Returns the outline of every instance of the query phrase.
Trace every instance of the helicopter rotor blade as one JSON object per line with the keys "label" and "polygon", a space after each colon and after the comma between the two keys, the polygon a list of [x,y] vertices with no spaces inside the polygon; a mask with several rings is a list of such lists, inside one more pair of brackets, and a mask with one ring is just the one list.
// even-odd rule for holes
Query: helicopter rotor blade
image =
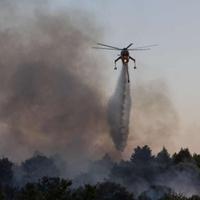
{"label": "helicopter rotor blade", "polygon": [[133,45],[133,43],[131,43],[125,48],[127,49]]}
{"label": "helicopter rotor blade", "polygon": [[105,50],[109,50],[118,51],[118,49],[109,48],[97,47],[91,47],[95,49]]}
{"label": "helicopter rotor blade", "polygon": [[140,49],[136,48],[132,48],[134,49],[128,49],[128,51],[141,51],[152,50],[149,48],[138,48]]}
{"label": "helicopter rotor blade", "polygon": [[108,45],[100,43],[97,43],[97,45],[104,46],[110,48],[111,48],[118,50],[122,50],[120,48]]}
{"label": "helicopter rotor blade", "polygon": [[137,47],[133,48],[135,49],[139,49],[148,48],[156,46],[159,46],[156,44],[151,44],[153,45],[148,45]]}

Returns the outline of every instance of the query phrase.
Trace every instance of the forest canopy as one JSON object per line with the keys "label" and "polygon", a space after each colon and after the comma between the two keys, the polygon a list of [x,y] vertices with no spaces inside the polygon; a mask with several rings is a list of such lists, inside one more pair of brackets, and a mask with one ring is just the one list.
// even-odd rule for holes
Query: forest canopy
{"label": "forest canopy", "polygon": [[80,200],[85,199],[90,200],[116,200],[121,199],[125,200],[142,199],[200,199],[200,174],[200,154],[190,154],[189,149],[183,148],[178,152],[170,155],[165,147],[157,155],[153,155],[150,147],[146,146],[141,147],[137,146],[134,150],[129,160],[122,160],[118,162],[113,161],[107,153],[102,159],[91,162],[86,172],[81,172],[76,176],[72,178],[67,177],[67,164],[56,156],[48,157],[39,153],[26,160],[19,165],[12,162],[7,158],[0,158],[0,199],[69,199]]}

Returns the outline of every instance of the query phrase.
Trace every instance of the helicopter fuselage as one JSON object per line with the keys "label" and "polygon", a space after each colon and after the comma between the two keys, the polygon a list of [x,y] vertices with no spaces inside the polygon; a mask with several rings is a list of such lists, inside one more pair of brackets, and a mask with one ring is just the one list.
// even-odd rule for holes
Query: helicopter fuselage
{"label": "helicopter fuselage", "polygon": [[121,52],[121,59],[123,63],[124,64],[128,64],[129,60],[129,51],[127,49],[123,49]]}

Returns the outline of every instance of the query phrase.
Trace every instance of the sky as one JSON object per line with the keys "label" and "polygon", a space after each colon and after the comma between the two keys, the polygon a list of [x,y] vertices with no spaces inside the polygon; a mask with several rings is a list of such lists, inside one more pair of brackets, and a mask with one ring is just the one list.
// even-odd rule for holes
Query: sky
{"label": "sky", "polygon": [[[2,72],[1,85],[5,90],[1,90],[0,99],[4,103],[8,101],[10,96],[17,94],[16,89],[10,88],[4,82],[4,77],[9,82],[4,74],[11,76],[11,81],[15,82],[12,76],[13,70],[19,68],[14,61],[23,63],[27,55],[31,62],[37,56],[48,63],[52,59],[56,64],[62,61],[64,66],[75,76],[73,81],[78,82],[70,92],[75,92],[73,101],[69,101],[77,108],[74,117],[81,118],[85,127],[84,117],[79,114],[81,109],[86,110],[87,106],[77,102],[82,101],[82,95],[87,99],[87,91],[93,91],[94,99],[90,97],[93,101],[94,105],[90,111],[92,118],[102,122],[101,128],[95,124],[95,128],[103,129],[104,134],[94,135],[93,146],[97,145],[100,152],[102,147],[106,150],[112,146],[106,124],[105,114],[108,102],[114,93],[120,72],[121,62],[118,63],[118,70],[114,71],[114,60],[118,57],[119,51],[101,51],[90,48],[98,42],[104,43],[123,48],[132,42],[134,47],[146,45],[158,44],[149,51],[131,52],[131,56],[135,58],[137,63],[137,70],[133,70],[134,64],[130,62],[129,67],[131,82],[132,108],[131,113],[130,134],[127,147],[124,154],[129,155],[133,148],[137,145],[149,144],[155,148],[160,143],[159,150],[163,146],[168,144],[168,134],[163,135],[163,133],[170,132],[176,147],[169,146],[173,152],[183,147],[188,147],[194,152],[200,152],[198,140],[200,129],[200,98],[199,85],[200,63],[198,54],[200,50],[200,31],[199,10],[200,2],[196,0],[170,0],[166,1],[160,0],[73,0],[37,0],[33,2],[24,0],[9,1],[7,8],[7,1],[3,0],[0,3],[5,6],[1,13],[0,28],[4,34],[4,29],[10,33],[19,33],[8,35],[8,41],[6,41],[3,33],[1,42],[7,47],[8,53],[3,48],[0,54],[2,58],[1,63],[5,59],[6,67],[1,67]],[[40,124],[33,114],[41,114],[38,106],[35,112],[34,102],[30,102],[34,109],[29,108],[10,112],[10,119],[14,119],[15,123],[11,120],[7,122],[7,114],[1,124],[6,130],[15,125],[25,136],[18,143],[22,146],[20,142],[25,142],[27,146],[22,151],[27,152],[26,148],[31,151],[45,149],[55,151],[48,142],[37,139],[42,136],[50,142],[54,142],[54,137],[50,138],[44,135],[43,122],[46,126],[46,117],[43,117]],[[57,113],[52,112],[52,97],[44,104],[48,107],[45,113],[49,118],[49,111],[54,117],[61,114],[59,97],[56,105]],[[48,74],[46,79],[48,87],[52,89],[52,96],[56,98],[57,86],[63,95],[59,85],[59,77],[55,77],[55,82],[49,82]],[[27,69],[22,67],[22,71],[18,71],[20,76],[24,72],[24,77],[17,77],[21,89],[19,93],[23,90],[24,85],[23,80],[28,81],[26,77]],[[66,117],[62,122],[63,126],[63,138],[67,138],[65,133],[68,121]],[[17,47],[21,49],[25,55],[22,59],[18,49],[13,48],[12,40],[16,43]],[[54,133],[60,132],[60,121],[57,117],[56,125]],[[34,129],[26,131],[26,119]],[[13,108],[23,105],[22,100],[26,102],[26,98],[22,98]],[[40,75],[36,82],[43,78],[39,69],[32,68]],[[68,117],[68,103],[64,100],[66,107],[63,111]],[[95,109],[103,111],[102,116],[95,115]],[[25,89],[29,92],[33,88],[31,82]],[[23,120],[15,119],[15,114],[21,116]],[[66,144],[60,145],[59,139],[57,145],[62,146],[65,152]],[[64,91],[68,91],[69,84],[65,84]],[[36,86],[37,90],[41,91],[47,89]],[[28,148],[27,136],[32,147]],[[30,49],[25,51],[21,43]],[[40,51],[46,52],[45,56],[40,55]],[[174,107],[178,117],[177,122],[174,112]],[[51,17],[49,10],[49,5],[53,12]],[[81,37],[79,41],[73,31]],[[29,140],[30,135],[37,141]],[[142,91],[138,90],[143,83]],[[177,131],[175,124],[180,125]],[[148,100],[146,107],[142,105]],[[30,115],[30,119],[26,118],[26,114]],[[11,137],[7,137],[8,145]],[[82,85],[86,87],[85,90],[81,89]],[[164,127],[168,122],[170,127]],[[85,140],[88,135],[82,135]],[[42,92],[38,97],[47,93]],[[16,36],[23,36],[16,40]],[[71,59],[73,65],[69,67]],[[145,134],[138,134],[141,130]],[[5,148],[7,143],[3,140]],[[9,15],[12,10],[14,15]],[[44,49],[39,45],[44,44]],[[43,75],[50,73],[48,70]],[[137,135],[134,130],[139,130]],[[4,130],[1,135],[6,135]],[[12,60],[6,58],[12,56]],[[72,141],[72,149],[75,149]],[[49,53],[55,55],[50,57]],[[76,107],[76,102],[80,107]],[[36,135],[31,133],[36,131]],[[16,143],[15,138],[12,143]],[[80,48],[84,47],[85,51]],[[77,119],[72,122],[76,123]],[[147,133],[150,129],[151,133]]]}
{"label": "sky", "polygon": [[[166,82],[170,92],[174,104],[180,117],[184,136],[180,138],[182,144],[189,147],[188,138],[194,150],[198,151],[198,143],[195,139],[199,135],[200,105],[200,94],[199,89],[200,81],[199,77],[200,71],[200,62],[199,58],[200,46],[200,28],[199,13],[200,1],[196,0],[189,1],[187,0],[170,0],[166,1],[162,0],[108,0],[83,0],[64,0],[59,2],[69,7],[73,7],[88,10],[98,23],[104,34],[103,43],[107,43],[116,46],[123,47],[133,42],[135,46],[139,46],[151,44],[158,44],[158,47],[153,47],[151,51],[137,52],[131,55],[136,58],[138,71],[129,70],[133,81],[132,87],[138,83],[140,79],[149,80],[160,79]],[[116,53],[98,51],[95,56],[103,55],[107,57],[107,61],[110,66],[117,55]],[[108,71],[110,80],[110,85],[115,84],[116,74],[109,69]]]}
{"label": "sky", "polygon": [[[158,44],[158,47],[153,47],[151,51],[147,52],[137,52],[133,54],[138,62],[139,72],[136,72],[138,76],[145,75],[145,78],[151,79],[156,78],[164,78],[168,83],[172,93],[177,102],[177,105],[187,108],[199,104],[200,94],[198,91],[199,81],[199,77],[198,77],[200,70],[199,66],[200,62],[198,56],[200,49],[200,31],[199,10],[200,2],[197,0],[187,1],[189,0],[171,0],[167,1],[159,0],[127,0],[123,1],[117,0],[95,0],[83,0],[85,1],[77,0],[61,0],[60,5],[65,5],[69,7],[85,9],[92,13],[96,21],[99,21],[104,33],[104,41],[99,41],[102,42],[121,47],[125,46],[131,42],[133,42],[135,46],[139,46],[151,44]],[[104,55],[109,53],[108,60],[112,62],[116,53],[113,54],[109,52],[103,52]],[[200,115],[196,107],[192,113],[197,115],[197,120],[199,120]],[[182,105],[183,100],[184,98],[184,105]]]}

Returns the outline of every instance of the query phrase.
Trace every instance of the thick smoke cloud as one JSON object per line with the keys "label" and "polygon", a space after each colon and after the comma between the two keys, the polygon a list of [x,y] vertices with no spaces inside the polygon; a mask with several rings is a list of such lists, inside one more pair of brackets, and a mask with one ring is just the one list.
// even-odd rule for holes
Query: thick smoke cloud
{"label": "thick smoke cloud", "polygon": [[123,66],[121,72],[114,94],[111,98],[108,105],[108,120],[110,127],[110,133],[114,143],[117,150],[123,151],[126,146],[128,137],[129,129],[129,121],[131,106],[131,105],[130,85],[127,80],[127,76],[125,68],[125,66]]}
{"label": "thick smoke cloud", "polygon": [[96,151],[106,144],[101,142],[103,140],[108,141],[105,129],[106,125],[104,107],[102,103],[98,88],[98,82],[92,87],[96,78],[100,79],[101,75],[88,50],[92,40],[88,32],[92,30],[92,36],[99,37],[95,27],[91,21],[85,21],[86,15],[82,20],[82,14],[78,15],[74,15],[66,10],[63,12],[50,9],[50,1],[43,2],[41,7],[39,1],[35,4],[29,1],[18,3],[14,10],[15,4],[11,1],[0,1],[0,6],[3,11],[0,15],[1,19],[0,34],[0,136],[1,140],[0,145],[0,153],[10,157],[14,160],[20,160],[30,155],[36,150],[46,153],[61,153],[67,158],[72,160],[87,159],[95,155]]}

